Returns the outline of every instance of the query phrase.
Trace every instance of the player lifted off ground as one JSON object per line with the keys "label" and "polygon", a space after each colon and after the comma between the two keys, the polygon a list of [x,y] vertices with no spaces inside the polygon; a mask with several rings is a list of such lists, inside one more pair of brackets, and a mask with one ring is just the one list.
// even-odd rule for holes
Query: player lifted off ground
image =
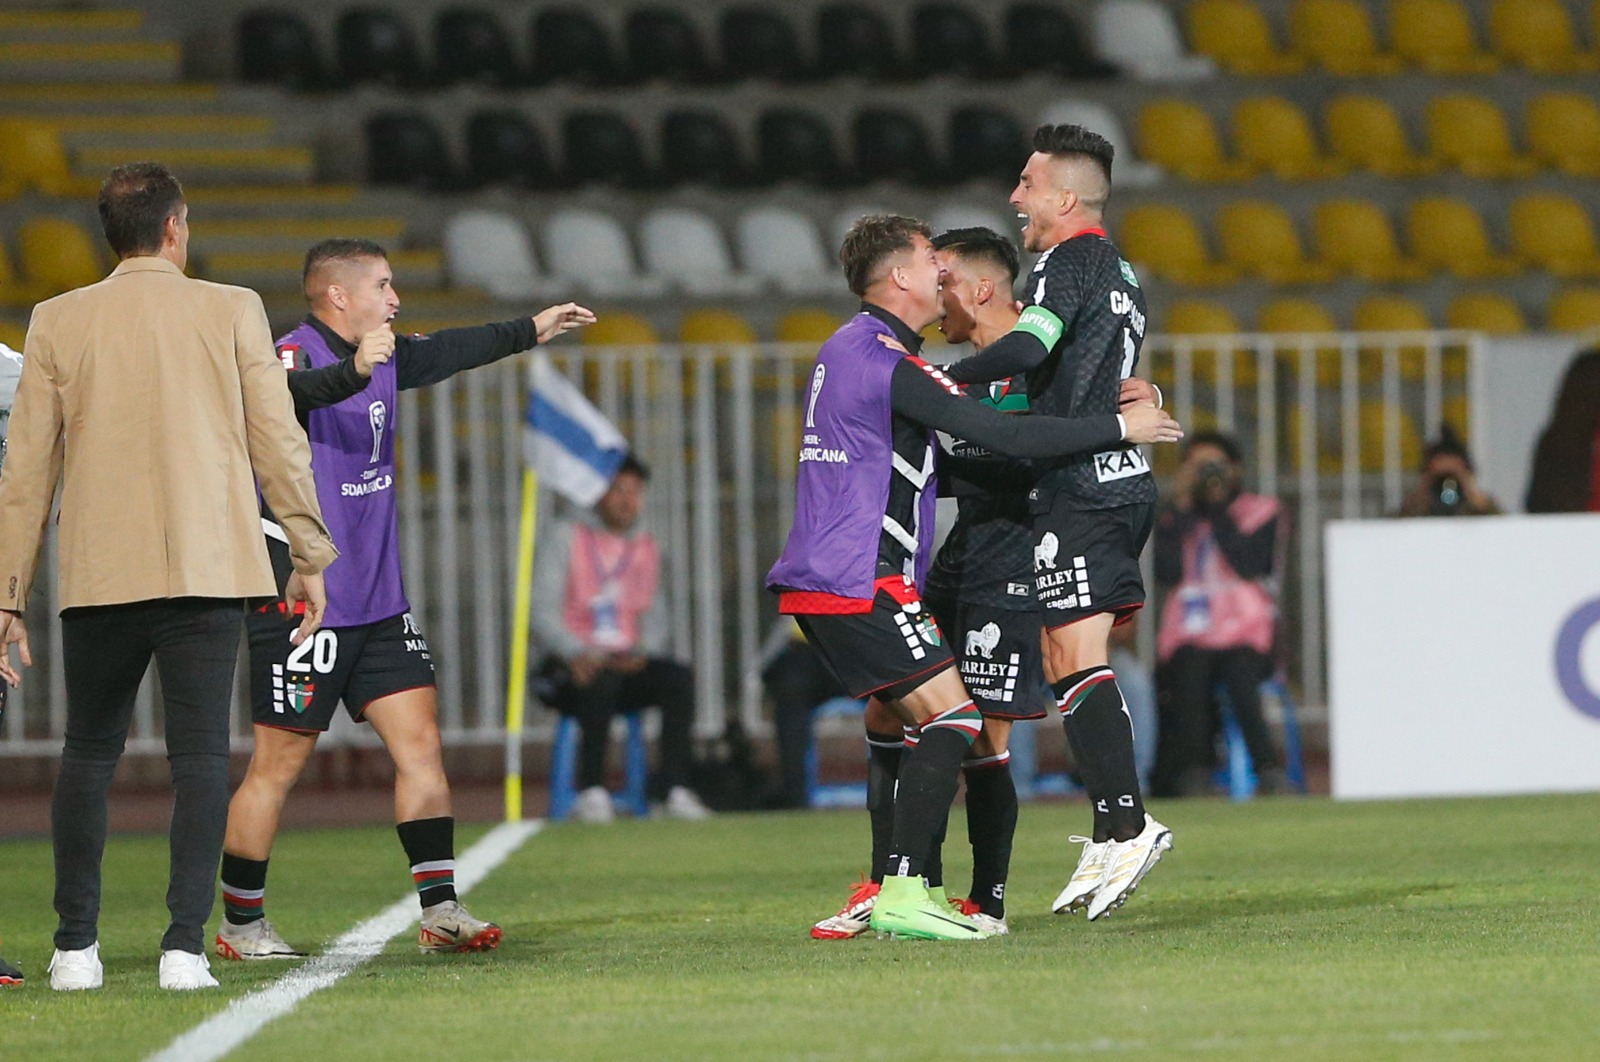
{"label": "player lifted off ground", "polygon": [[[442,760],[433,665],[426,641],[409,610],[400,568],[395,491],[395,417],[398,391],[432,385],[464,370],[487,365],[595,320],[593,313],[573,303],[549,308],[532,319],[397,338],[389,327],[400,306],[384,249],[362,240],[328,240],[307,253],[303,277],[311,314],[276,344],[310,442],[318,494],[343,555],[330,579],[338,589],[321,632],[297,646],[288,641],[295,621],[274,606],[248,618],[255,747],[246,777],[231,802],[221,871],[226,916],[215,939],[218,955],[236,960],[297,957],[263,914],[268,861],[284,801],[341,701],[352,718],[372,725],[394,760],[396,825],[423,908],[418,946],[424,951],[492,950],[502,937],[498,926],[474,918],[458,903],[454,886],[454,819]],[[263,524],[280,585],[291,576],[283,536],[264,509]]]}
{"label": "player lifted off ground", "polygon": [[[1045,666],[1085,788],[1094,806],[1093,837],[1086,839],[1078,867],[1052,907],[1059,913],[1085,907],[1091,920],[1120,905],[1172,844],[1172,833],[1144,811],[1135,763],[1131,720],[1108,661],[1108,638],[1114,624],[1124,621],[1145,601],[1138,559],[1151,530],[1157,493],[1147,460],[1138,449],[1122,448],[1045,463],[1029,496],[1033,525],[1033,565],[1046,628]],[[983,351],[950,367],[950,375],[964,383],[983,383],[1025,373],[1030,404],[1035,413],[1081,418],[1118,409],[1119,385],[1135,368],[1146,325],[1146,305],[1136,275],[1102,229],[1102,213],[1111,188],[1112,145],[1079,125],[1040,126],[1011,202],[1024,220],[1024,247],[1041,255],[1025,285],[1025,308],[1015,328]]]}
{"label": "player lifted off ground", "polygon": [[918,357],[920,330],[940,317],[939,268],[925,223],[901,216],[870,216],[852,226],[839,253],[851,291],[864,300],[862,308],[820,350],[805,404],[795,516],[783,554],[768,576],[768,586],[781,594],[780,611],[795,615],[808,639],[852,696],[874,695],[893,709],[903,724],[920,728],[920,744],[900,764],[890,844],[870,925],[881,933],[941,940],[977,939],[987,934],[971,921],[930,897],[922,877],[930,847],[955,795],[961,761],[981,731],[981,721],[936,625],[920,603],[919,587],[929,564],[933,526],[935,429],[998,452],[1027,457],[1092,452],[1132,442],[1172,441],[1182,436],[1175,420],[1149,406],[1071,421],[1047,417],[1011,418],[962,396],[944,374]]}

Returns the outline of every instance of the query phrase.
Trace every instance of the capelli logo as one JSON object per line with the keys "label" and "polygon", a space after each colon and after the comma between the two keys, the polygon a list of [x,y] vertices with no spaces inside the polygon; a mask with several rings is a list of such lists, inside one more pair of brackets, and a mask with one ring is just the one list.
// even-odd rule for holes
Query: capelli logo
{"label": "capelli logo", "polygon": [[1581,712],[1600,722],[1600,694],[1584,675],[1583,661],[1585,640],[1600,622],[1600,597],[1580,605],[1562,624],[1556,640],[1554,664],[1558,681],[1564,694],[1572,705]]}

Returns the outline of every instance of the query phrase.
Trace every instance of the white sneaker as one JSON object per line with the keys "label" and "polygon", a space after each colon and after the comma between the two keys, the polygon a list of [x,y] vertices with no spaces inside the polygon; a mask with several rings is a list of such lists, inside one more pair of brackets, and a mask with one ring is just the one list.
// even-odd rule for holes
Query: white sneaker
{"label": "white sneaker", "polygon": [[219,987],[219,982],[209,973],[209,961],[205,955],[178,950],[165,950],[162,954],[159,967],[159,984],[162,989],[183,991]]}
{"label": "white sneaker", "polygon": [[1052,904],[1052,912],[1057,914],[1074,912],[1080,908],[1088,906],[1096,892],[1104,875],[1107,851],[1111,842],[1096,843],[1089,837],[1073,836],[1068,839],[1072,843],[1082,843],[1084,847],[1077,867],[1068,883]]}
{"label": "white sneaker", "polygon": [[1089,921],[1095,920],[1108,911],[1120,907],[1137,887],[1142,879],[1172,846],[1172,832],[1146,813],[1144,829],[1133,839],[1122,842],[1109,842],[1106,857],[1106,868],[1087,913]]}
{"label": "white sneaker", "polygon": [[592,786],[581,791],[576,797],[570,817],[575,821],[588,824],[609,824],[614,821],[615,813],[610,793],[602,786]]}
{"label": "white sneaker", "polygon": [[98,942],[86,949],[74,950],[55,950],[48,968],[51,978],[51,989],[62,991],[96,989],[103,986],[103,966],[99,957]]}
{"label": "white sneaker", "polygon": [[1005,917],[995,918],[979,911],[966,916],[981,929],[986,936],[991,936],[1009,935],[1009,925]]}
{"label": "white sneaker", "polygon": [[235,925],[224,918],[215,937],[216,953],[222,958],[232,960],[256,960],[303,958],[306,953],[295,950],[285,942],[270,921],[263,917],[240,926]]}
{"label": "white sneaker", "polygon": [[713,813],[700,799],[696,793],[684,786],[674,786],[669,790],[664,807],[666,817],[692,821],[700,821],[712,817]]}

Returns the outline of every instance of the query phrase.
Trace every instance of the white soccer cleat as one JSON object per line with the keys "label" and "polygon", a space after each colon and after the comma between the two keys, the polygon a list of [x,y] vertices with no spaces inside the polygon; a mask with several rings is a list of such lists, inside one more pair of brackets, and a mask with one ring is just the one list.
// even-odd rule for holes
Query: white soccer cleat
{"label": "white soccer cleat", "polygon": [[503,934],[501,928],[496,924],[476,919],[456,900],[447,900],[423,909],[418,938],[419,951],[425,953],[489,951],[499,947]]}
{"label": "white soccer cleat", "polygon": [[589,824],[610,824],[615,820],[615,813],[611,795],[603,786],[592,786],[578,793],[572,809],[571,818],[577,822]]}
{"label": "white soccer cleat", "polygon": [[1105,871],[1088,909],[1087,916],[1092,921],[1124,904],[1143,878],[1172,846],[1172,832],[1146,813],[1144,830],[1129,841],[1107,843]]}
{"label": "white soccer cleat", "polygon": [[304,958],[306,953],[295,950],[286,943],[268,919],[260,918],[241,926],[235,925],[224,918],[215,937],[216,952],[222,959],[237,960],[257,960]]}
{"label": "white soccer cleat", "polygon": [[1009,935],[1009,926],[1007,921],[1004,917],[996,918],[979,911],[966,915],[983,933],[987,937]]}
{"label": "white soccer cleat", "polygon": [[1073,912],[1089,905],[1099,887],[1105,871],[1107,851],[1111,842],[1094,842],[1091,837],[1073,836],[1068,839],[1072,843],[1082,843],[1084,847],[1077,867],[1068,883],[1052,904],[1052,912],[1057,914]]}
{"label": "white soccer cleat", "polygon": [[86,949],[72,950],[56,949],[48,967],[52,989],[59,991],[69,991],[102,988],[103,980],[103,966],[99,957],[98,942]]}
{"label": "white soccer cleat", "polygon": [[705,805],[694,791],[684,786],[673,786],[668,793],[664,805],[664,814],[669,818],[691,821],[700,821],[711,818],[714,813]]}
{"label": "white soccer cleat", "polygon": [[814,924],[810,931],[812,938],[822,940],[836,940],[851,939],[869,931],[871,915],[880,887],[877,883],[862,881],[856,885],[842,908],[836,914]]}
{"label": "white soccer cleat", "polygon": [[184,991],[218,987],[220,983],[209,973],[209,961],[205,955],[178,950],[167,950],[162,953],[159,968],[159,985],[162,989]]}

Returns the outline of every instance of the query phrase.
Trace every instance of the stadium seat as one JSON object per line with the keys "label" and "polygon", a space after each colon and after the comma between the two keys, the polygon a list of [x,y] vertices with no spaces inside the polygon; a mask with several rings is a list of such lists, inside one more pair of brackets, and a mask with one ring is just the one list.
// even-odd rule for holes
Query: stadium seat
{"label": "stadium seat", "polygon": [[660,335],[647,319],[626,311],[602,314],[594,324],[583,329],[580,334],[584,346],[652,346],[661,344]]}
{"label": "stadium seat", "polygon": [[1329,149],[1332,155],[1353,167],[1366,170],[1385,177],[1408,177],[1436,173],[1440,168],[1438,161],[1413,153],[1398,115],[1388,102],[1376,96],[1348,95],[1334,98],[1324,107],[1324,119]]}
{"label": "stadium seat", "polygon": [[1514,251],[1538,268],[1564,279],[1600,276],[1600,255],[1591,218],[1582,204],[1570,197],[1557,194],[1537,193],[1521,197],[1511,205],[1509,215],[1511,242]]}
{"label": "stadium seat", "polygon": [[1549,303],[1546,313],[1546,325],[1551,331],[1572,332],[1600,329],[1600,288],[1569,288],[1556,295]]}
{"label": "stadium seat", "polygon": [[694,22],[684,12],[663,8],[640,8],[630,12],[626,19],[625,36],[628,72],[632,78],[641,81],[664,81],[682,83],[702,82],[708,79],[709,68],[699,34]]}
{"label": "stadium seat", "polygon": [[627,236],[619,222],[609,215],[583,208],[566,208],[552,214],[543,230],[543,257],[553,274],[573,285],[605,297],[648,297],[662,294],[666,287],[659,279],[642,275],[636,265]]}
{"label": "stadium seat", "polygon": [[1233,181],[1246,179],[1254,174],[1256,168],[1246,161],[1225,159],[1214,121],[1204,109],[1188,100],[1165,99],[1154,101],[1144,106],[1138,116],[1137,137],[1140,157],[1183,178],[1198,181]]}
{"label": "stadium seat", "polygon": [[563,121],[565,172],[568,179],[577,183],[600,182],[636,187],[648,184],[651,176],[647,169],[638,132],[625,116],[609,111],[581,110],[567,113]]}
{"label": "stadium seat", "polygon": [[859,112],[853,122],[854,160],[856,175],[863,180],[900,180],[911,184],[932,183],[939,176],[937,158],[927,131],[912,113],[899,109],[869,108]]}
{"label": "stadium seat", "polygon": [[1313,224],[1313,245],[1318,259],[1337,271],[1363,280],[1381,282],[1414,281],[1425,277],[1428,271],[1420,262],[1402,256],[1389,218],[1377,204],[1368,200],[1336,199],[1322,202],[1315,209]]}
{"label": "stadium seat", "polygon": [[482,288],[498,299],[512,301],[526,299],[550,292],[554,286],[549,279],[541,274],[527,229],[509,214],[485,210],[470,210],[454,215],[445,223],[442,242],[450,281],[454,286]]}
{"label": "stadium seat", "polygon": [[1302,56],[1280,50],[1265,16],[1252,0],[1193,0],[1183,9],[1188,40],[1192,51],[1210,58],[1230,74],[1248,76],[1281,76],[1299,73],[1306,65]]}
{"label": "stadium seat", "polygon": [[1104,0],[1093,8],[1091,27],[1096,52],[1105,59],[1125,69],[1135,77],[1144,80],[1187,80],[1211,77],[1217,72],[1214,62],[1207,57],[1188,55],[1170,9],[1156,0]]}
{"label": "stadium seat", "polygon": [[734,187],[747,182],[748,174],[735,133],[721,113],[710,110],[673,110],[664,116],[661,129],[661,177],[667,184],[699,183],[715,187]]}
{"label": "stadium seat", "polygon": [[1005,25],[1005,64],[1012,71],[1018,73],[1046,73],[1065,78],[1082,79],[1104,79],[1117,76],[1117,67],[1099,57],[1089,42],[1087,34],[1069,12],[1055,6],[1037,3],[1015,3],[1007,11]]}
{"label": "stadium seat", "polygon": [[1493,0],[1489,12],[1489,39],[1494,52],[1503,58],[1535,73],[1557,75],[1595,72],[1600,69],[1596,54],[1581,51],[1567,7],[1559,0]]}
{"label": "stadium seat", "polygon": [[509,109],[479,111],[468,119],[466,134],[468,171],[475,185],[506,184],[535,189],[549,189],[557,184],[556,175],[540,133],[521,112]]}
{"label": "stadium seat", "polygon": [[340,14],[336,24],[336,51],[341,80],[346,86],[370,80],[403,88],[413,86],[425,80],[424,68],[411,29],[398,13],[387,9],[362,7],[347,9]]}
{"label": "stadium seat", "polygon": [[1161,328],[1162,332],[1174,335],[1233,335],[1243,331],[1233,313],[1224,305],[1203,300],[1181,299],[1170,304],[1165,313]]}
{"label": "stadium seat", "polygon": [[1258,327],[1260,331],[1271,333],[1329,333],[1338,331],[1334,316],[1320,303],[1306,298],[1284,298],[1275,300],[1262,307],[1258,315]]}
{"label": "stadium seat", "polygon": [[[50,297],[55,293],[39,283],[24,279],[14,268],[9,254],[0,245],[0,306],[30,308],[38,301]],[[22,350],[23,344],[20,336],[15,343],[0,335],[0,342],[5,342],[17,351]]]}
{"label": "stadium seat", "polygon": [[1117,228],[1119,245],[1127,258],[1141,269],[1163,279],[1187,286],[1212,286],[1228,284],[1238,279],[1238,270],[1214,261],[1207,250],[1201,231],[1191,216],[1179,206],[1152,204],[1128,209]]}
{"label": "stadium seat", "polygon": [[924,76],[941,75],[981,77],[995,72],[995,61],[985,24],[968,7],[950,3],[924,3],[913,11],[911,20],[912,66]]}
{"label": "stadium seat", "polygon": [[[554,822],[563,821],[571,815],[577,802],[577,763],[581,741],[579,720],[576,716],[564,714],[557,719],[555,739],[552,743],[547,818]],[[626,738],[624,761],[626,772],[624,790],[610,795],[613,806],[640,819],[649,818],[650,808],[648,791],[649,773],[647,740],[641,712],[637,711],[625,714]],[[585,329],[588,336],[598,325]]]}
{"label": "stadium seat", "polygon": [[1469,14],[1458,0],[1393,0],[1390,10],[1390,35],[1394,50],[1403,59],[1429,73],[1445,75],[1475,75],[1493,73],[1499,66],[1498,59],[1478,47],[1476,33]]}
{"label": "stadium seat", "polygon": [[530,25],[531,75],[538,81],[568,81],[591,86],[610,83],[618,77],[618,65],[606,32],[596,20],[580,9],[539,10]]}
{"label": "stadium seat", "polygon": [[720,59],[723,74],[728,78],[780,81],[795,81],[807,73],[803,52],[793,26],[784,15],[773,9],[754,7],[741,7],[728,10],[722,14],[719,25]]}
{"label": "stadium seat", "polygon": [[841,177],[841,169],[835,149],[832,132],[826,121],[814,113],[791,109],[776,109],[763,112],[757,121],[757,176],[764,184],[794,181],[823,186],[837,183]]}
{"label": "stadium seat", "polygon": [[1136,157],[1132,149],[1130,139],[1116,114],[1104,105],[1089,99],[1066,98],[1056,101],[1047,107],[1039,117],[1039,124],[1076,124],[1100,134],[1112,144],[1114,149],[1114,182],[1118,188],[1145,188],[1160,183],[1163,174],[1160,168]]}
{"label": "stadium seat", "polygon": [[1517,178],[1530,176],[1538,170],[1538,163],[1516,151],[1505,116],[1494,102],[1484,97],[1464,95],[1437,96],[1429,102],[1426,113],[1430,151],[1435,159],[1470,176],[1486,178]]}
{"label": "stadium seat", "polygon": [[1401,70],[1401,62],[1394,55],[1381,53],[1368,7],[1359,0],[1297,0],[1290,10],[1289,27],[1291,47],[1308,61],[1337,76],[1355,77],[1393,74]]}
{"label": "stadium seat", "polygon": [[1309,180],[1330,178],[1346,173],[1347,165],[1324,155],[1318,145],[1307,117],[1295,104],[1281,97],[1270,96],[1245,99],[1236,104],[1233,113],[1234,151],[1240,160],[1263,169],[1284,180]]}
{"label": "stadium seat", "polygon": [[510,47],[510,39],[499,19],[491,12],[476,8],[460,7],[440,11],[435,20],[434,30],[436,79],[443,83],[478,81],[500,86],[511,86],[520,79],[517,64]]}
{"label": "stadium seat", "polygon": [[1462,278],[1480,278],[1510,276],[1522,271],[1517,259],[1495,252],[1482,219],[1469,204],[1459,199],[1432,196],[1411,203],[1406,220],[1406,237],[1412,256],[1431,268],[1444,270]]}
{"label": "stadium seat", "polygon": [[824,250],[816,225],[809,217],[788,208],[763,206],[745,211],[736,222],[735,239],[738,259],[745,273],[757,276],[790,296],[814,296],[837,292],[840,288],[839,270],[830,253]]}
{"label": "stadium seat", "polygon": [[1451,302],[1446,311],[1446,326],[1451,329],[1480,331],[1499,336],[1523,334],[1528,330],[1526,319],[1515,301],[1502,293],[1480,292],[1462,294]]}
{"label": "stadium seat", "polygon": [[442,135],[429,118],[420,112],[381,112],[368,118],[366,123],[367,167],[368,180],[375,184],[409,185],[430,190],[442,190],[454,183],[453,167]]}
{"label": "stadium seat", "polygon": [[695,297],[749,296],[758,293],[764,285],[762,277],[736,272],[725,240],[714,221],[703,213],[685,208],[665,207],[653,210],[642,219],[638,229],[641,255],[645,272],[667,285]]}
{"label": "stadium seat", "polygon": [[1529,100],[1525,109],[1525,129],[1530,153],[1541,162],[1572,176],[1585,177],[1600,177],[1600,107],[1592,96],[1578,93],[1546,93]]}
{"label": "stadium seat", "polygon": [[9,346],[15,351],[23,351],[25,344],[26,329],[21,325],[0,321],[0,342]]}
{"label": "stadium seat", "polygon": [[679,341],[686,344],[754,344],[758,341],[755,332],[745,319],[731,311],[716,309],[702,309],[689,312],[683,317],[679,329]]}
{"label": "stadium seat", "polygon": [[1374,295],[1365,299],[1354,309],[1353,324],[1357,331],[1384,332],[1426,331],[1433,327],[1425,309],[1414,300],[1398,296],[1386,295]]}
{"label": "stadium seat", "polygon": [[54,294],[97,282],[105,277],[105,270],[94,242],[82,227],[70,220],[52,217],[35,217],[22,222],[18,242],[23,272],[32,285]]}
{"label": "stadium seat", "polygon": [[987,228],[1011,240],[1014,244],[1019,242],[1016,225],[1006,220],[1013,215],[1003,215],[987,207],[958,203],[945,203],[932,210],[928,217],[929,223],[936,234],[956,229],[978,227]]}
{"label": "stadium seat", "polygon": [[1029,141],[1018,122],[1008,112],[992,108],[972,106],[956,108],[950,116],[950,157],[948,169],[954,180],[982,179],[1005,184],[1008,190],[1014,185],[1030,154]]}
{"label": "stadium seat", "polygon": [[1300,284],[1325,282],[1333,278],[1334,272],[1330,266],[1306,258],[1294,222],[1283,208],[1274,202],[1242,200],[1226,204],[1217,214],[1216,225],[1223,262],[1244,273],[1257,276],[1273,284]]}
{"label": "stadium seat", "polygon": [[65,147],[55,127],[41,120],[0,118],[0,185],[9,185],[14,191],[28,188],[59,197],[93,197],[98,194],[100,179],[74,175]]}
{"label": "stadium seat", "polygon": [[824,342],[844,323],[839,314],[824,309],[802,309],[787,313],[778,321],[777,336],[779,342],[815,345]]}
{"label": "stadium seat", "polygon": [[295,89],[316,88],[325,83],[326,77],[320,47],[309,25],[296,13],[274,10],[254,10],[241,15],[235,38],[236,65],[241,79],[247,82],[269,83]]}
{"label": "stadium seat", "polygon": [[888,26],[876,11],[841,2],[824,8],[818,14],[818,72],[827,77],[860,77],[877,80],[896,77],[900,68],[900,61]]}
{"label": "stadium seat", "polygon": [[[1360,465],[1363,472],[1374,473],[1384,471],[1386,445],[1389,420],[1386,403],[1376,399],[1363,399],[1358,409],[1360,448]],[[1421,435],[1411,414],[1402,407],[1398,417],[1399,466],[1403,469],[1414,469],[1421,465],[1423,449]]]}

